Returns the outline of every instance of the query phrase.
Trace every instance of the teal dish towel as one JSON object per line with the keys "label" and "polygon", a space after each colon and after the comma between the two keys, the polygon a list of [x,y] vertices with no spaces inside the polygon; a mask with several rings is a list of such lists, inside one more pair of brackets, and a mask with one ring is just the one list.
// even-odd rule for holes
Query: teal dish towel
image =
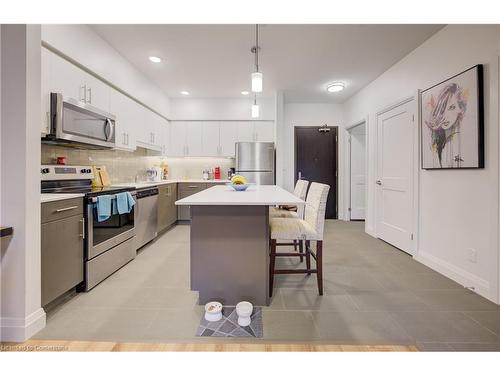
{"label": "teal dish towel", "polygon": [[108,195],[101,195],[97,197],[96,207],[97,215],[97,221],[100,222],[107,220],[111,215],[112,209],[112,202],[114,198],[114,196]]}
{"label": "teal dish towel", "polygon": [[129,213],[132,209],[135,204],[135,202],[130,192],[122,192],[124,193],[120,193],[116,194],[116,205],[118,214],[122,214]]}

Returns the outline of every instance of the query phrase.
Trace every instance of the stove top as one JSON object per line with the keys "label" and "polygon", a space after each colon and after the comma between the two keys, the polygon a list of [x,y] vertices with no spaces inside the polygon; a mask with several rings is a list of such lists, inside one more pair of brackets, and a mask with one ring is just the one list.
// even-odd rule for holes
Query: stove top
{"label": "stove top", "polygon": [[54,187],[42,188],[42,193],[82,193],[89,197],[106,194],[113,194],[126,191],[131,191],[136,189],[134,187],[118,186],[103,186],[99,187],[83,186],[74,186],[70,187],[58,186],[52,186]]}

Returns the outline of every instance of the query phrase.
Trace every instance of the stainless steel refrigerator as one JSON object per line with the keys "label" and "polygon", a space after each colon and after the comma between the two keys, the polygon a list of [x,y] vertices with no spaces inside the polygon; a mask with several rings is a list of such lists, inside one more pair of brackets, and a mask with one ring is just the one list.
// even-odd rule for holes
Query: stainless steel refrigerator
{"label": "stainless steel refrigerator", "polygon": [[263,185],[275,185],[275,150],[273,142],[237,142],[235,148],[236,162],[235,173],[247,178],[248,182]]}

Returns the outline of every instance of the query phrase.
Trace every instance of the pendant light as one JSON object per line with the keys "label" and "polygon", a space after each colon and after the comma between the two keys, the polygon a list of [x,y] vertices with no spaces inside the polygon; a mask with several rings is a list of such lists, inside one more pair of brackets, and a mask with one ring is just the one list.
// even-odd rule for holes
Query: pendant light
{"label": "pendant light", "polygon": [[254,102],[251,108],[251,117],[254,118],[258,118],[259,116],[259,105],[257,105],[256,98],[256,94],[254,94]]}
{"label": "pendant light", "polygon": [[258,56],[260,48],[259,45],[259,26],[257,23],[256,28],[256,39],[255,46],[251,48],[251,52],[255,54],[255,71],[252,73],[251,78],[251,84],[252,92],[262,92],[263,90],[263,76],[261,72],[259,72],[259,65]]}

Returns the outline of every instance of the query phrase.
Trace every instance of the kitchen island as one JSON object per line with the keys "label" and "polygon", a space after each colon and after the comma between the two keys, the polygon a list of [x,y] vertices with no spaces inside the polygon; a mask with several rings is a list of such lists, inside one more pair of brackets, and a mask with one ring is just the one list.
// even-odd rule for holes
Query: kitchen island
{"label": "kitchen island", "polygon": [[284,189],[274,185],[250,186],[246,191],[238,192],[227,186],[215,186],[177,201],[176,206],[191,206],[190,261],[191,281],[191,289],[199,292],[199,303],[204,304],[215,299],[226,305],[234,305],[239,302],[245,300],[257,305],[269,305],[269,206],[282,205],[302,205],[306,203]]}

